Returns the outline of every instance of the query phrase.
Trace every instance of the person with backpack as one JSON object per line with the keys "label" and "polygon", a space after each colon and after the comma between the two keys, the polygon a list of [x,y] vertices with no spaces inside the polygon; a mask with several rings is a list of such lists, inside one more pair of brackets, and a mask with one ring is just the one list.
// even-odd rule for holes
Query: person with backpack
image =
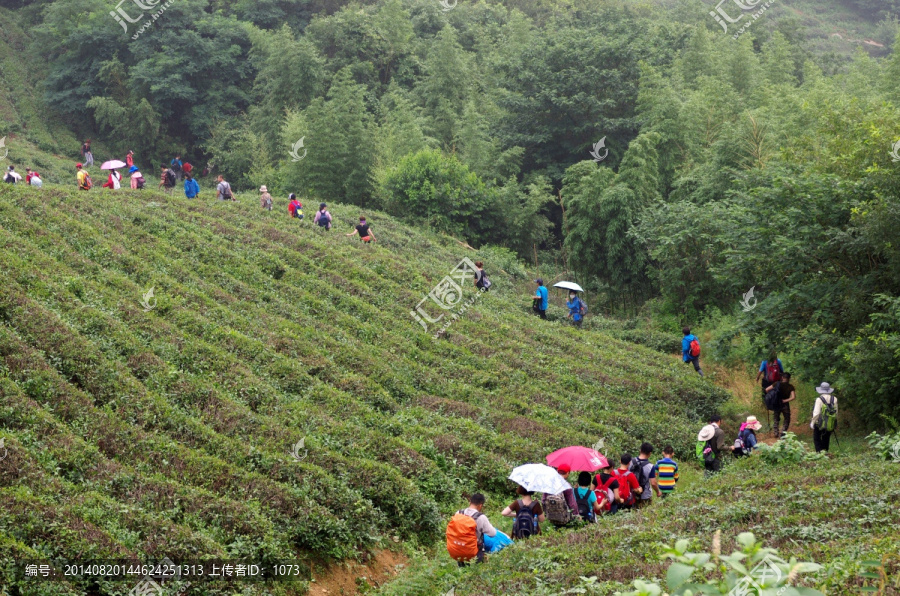
{"label": "person with backpack", "polygon": [[[560,493],[553,495],[544,495],[542,506],[545,512],[546,518],[557,527],[561,527],[567,525],[578,518],[578,508],[575,496],[574,489],[569,488]],[[565,479],[571,472],[570,466],[566,464],[561,464],[556,468],[558,473]]]}
{"label": "person with backpack", "polygon": [[629,453],[624,453],[620,459],[620,466],[612,472],[619,484],[619,494],[621,498],[619,505],[619,509],[630,509],[636,505],[636,502],[640,496],[642,489],[635,474],[630,469],[633,458]]}
{"label": "person with backpack", "polygon": [[611,465],[608,461],[605,467],[600,468],[599,473],[595,476],[594,481],[595,493],[597,493],[601,508],[611,514],[615,514],[623,501],[620,495],[620,487],[619,482],[613,474]]}
{"label": "person with backpack", "polygon": [[654,491],[658,497],[661,496],[656,475],[655,466],[650,460],[653,450],[653,446],[647,442],[641,444],[639,456],[632,459],[629,469],[636,477],[641,488],[640,497],[636,504],[639,507],[645,507],[650,505]]}
{"label": "person with backpack", "polygon": [[740,457],[749,456],[752,452],[752,450],[758,448],[758,441],[756,435],[756,431],[760,430],[761,424],[756,417],[751,415],[747,417],[746,422],[741,425],[738,436],[734,443],[732,449],[734,457]]}
{"label": "person with backpack", "polygon": [[130,181],[131,189],[142,189],[145,187],[146,181],[139,170],[140,169],[136,166],[133,165],[129,167]]}
{"label": "person with backpack", "polygon": [[266,185],[262,185],[259,190],[261,194],[260,197],[260,202],[261,208],[265,210],[272,211],[273,204],[273,200],[271,194],[269,193]]}
{"label": "person with backpack", "polygon": [[26,168],[25,183],[26,185],[30,185],[32,176],[34,175],[34,173],[31,168]]}
{"label": "person with backpack", "polygon": [[818,394],[816,398],[810,426],[813,431],[813,439],[816,452],[829,451],[831,435],[836,431],[838,406],[837,399],[833,394],[834,389],[826,381],[816,388]]}
{"label": "person with backpack", "polygon": [[572,319],[575,327],[581,327],[583,320],[583,318],[587,311],[587,307],[583,300],[579,297],[577,292],[573,291],[569,291],[569,298],[566,305],[569,310],[567,317]]}
{"label": "person with backpack", "polygon": [[92,181],[90,176],[86,170],[82,168],[82,164],[77,162],[76,167],[76,177],[79,190],[84,190],[86,191],[92,189]]}
{"label": "person with backpack", "polygon": [[193,176],[192,171],[193,167],[190,163],[185,161],[182,166],[182,172],[184,176],[190,175]]}
{"label": "person with backpack", "polygon": [[370,227],[364,216],[360,216],[359,223],[355,228],[353,232],[346,234],[346,236],[358,235],[363,242],[367,244],[375,240],[374,234],[371,232]]}
{"label": "person with backpack", "polygon": [[678,465],[674,458],[674,448],[670,445],[663,447],[663,458],[657,461],[654,467],[657,478],[657,484],[660,496],[664,498],[668,496],[674,492],[679,478]]}
{"label": "person with backpack", "polygon": [[196,198],[199,194],[200,190],[198,184],[190,172],[185,172],[184,186],[184,190],[186,198],[191,199]]}
{"label": "person with backpack", "polygon": [[549,297],[547,288],[544,285],[542,278],[534,280],[537,285],[536,293],[533,297],[533,311],[540,316],[541,319],[546,319],[546,311],[548,307],[548,301]]}
{"label": "person with backpack", "polygon": [[121,188],[121,174],[116,170],[114,169],[109,171],[108,179],[102,186],[102,188],[108,188],[114,190]]}
{"label": "person with backpack", "polygon": [[229,183],[224,180],[224,176],[220,174],[217,177],[217,200],[229,201],[236,201],[234,195]]}
{"label": "person with backpack", "polygon": [[314,223],[321,227],[325,228],[326,231],[331,229],[332,221],[333,220],[332,215],[328,212],[326,203],[322,202],[314,218]]}
{"label": "person with backpack", "polygon": [[294,193],[289,193],[289,202],[288,209],[289,213],[292,218],[303,219],[304,217],[302,210],[302,202],[298,199]]}
{"label": "person with backpack", "polygon": [[700,364],[700,344],[698,338],[691,333],[691,327],[685,326],[683,330],[682,350],[684,363],[692,363],[696,371],[702,378],[703,374]]}
{"label": "person with backpack", "polygon": [[460,510],[451,518],[446,531],[446,542],[448,552],[453,559],[457,561],[459,567],[465,567],[473,558],[478,563],[483,563],[485,554],[484,543],[484,536],[493,537],[498,533],[482,511],[486,500],[482,493],[474,493],[469,500],[469,505],[466,509]]}
{"label": "person with backpack", "polygon": [[161,164],[161,179],[158,188],[163,188],[165,193],[170,194],[172,193],[177,181],[177,178],[175,172],[164,164]]}
{"label": "person with backpack", "polygon": [[774,352],[767,360],[763,360],[760,366],[756,379],[757,383],[761,381],[762,392],[764,399],[767,392],[766,388],[781,380],[784,369],[782,363]]}
{"label": "person with backpack", "polygon": [[87,139],[82,143],[81,152],[84,162],[86,168],[92,165],[94,161],[91,149],[91,139]]}
{"label": "person with backpack", "polygon": [[578,514],[583,521],[589,523],[594,523],[596,520],[596,516],[602,513],[603,509],[594,491],[591,487],[591,474],[585,471],[581,471],[578,477],[578,486],[574,491]]}
{"label": "person with backpack", "polygon": [[180,158],[180,156],[175,156],[170,163],[170,168],[175,175],[177,180],[181,178],[183,169],[183,163]]}
{"label": "person with backpack", "polygon": [[4,177],[4,182],[15,184],[22,180],[21,175],[14,171],[14,166],[10,165],[7,172]]}
{"label": "person with backpack", "polygon": [[709,418],[709,424],[703,427],[697,436],[696,454],[699,460],[703,463],[707,477],[721,470],[721,456],[725,443],[725,437],[724,432],[721,428],[721,416],[714,414]]}
{"label": "person with backpack", "polygon": [[481,291],[486,291],[490,288],[492,284],[483,268],[484,265],[482,261],[475,261],[476,270],[474,284],[475,288]]}
{"label": "person with backpack", "polygon": [[[781,380],[765,388],[766,407],[774,412],[774,434],[776,438],[781,438],[789,430],[791,418],[790,402],[796,400],[796,394],[795,387],[790,383],[791,373],[785,371],[781,376]],[[782,431],[779,431],[780,425],[780,419],[784,417],[784,427]],[[776,398],[769,397],[774,390],[777,394]],[[770,400],[776,409],[769,408]]]}
{"label": "person with backpack", "polygon": [[541,502],[533,499],[533,492],[519,485],[516,490],[519,498],[508,506],[501,512],[501,516],[515,518],[511,535],[513,539],[524,539],[541,534],[540,523],[545,521],[545,517]]}

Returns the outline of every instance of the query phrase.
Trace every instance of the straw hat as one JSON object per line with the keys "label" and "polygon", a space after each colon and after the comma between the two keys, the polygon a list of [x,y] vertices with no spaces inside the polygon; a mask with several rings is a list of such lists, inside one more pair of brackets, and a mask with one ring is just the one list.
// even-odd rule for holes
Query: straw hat
{"label": "straw hat", "polygon": [[756,417],[751,415],[747,417],[745,424],[746,428],[750,428],[754,430],[759,430],[762,425]]}
{"label": "straw hat", "polygon": [[715,427],[711,424],[703,427],[699,433],[697,439],[699,441],[707,441],[711,439],[715,436]]}
{"label": "straw hat", "polygon": [[262,185],[259,190],[261,192],[268,192],[268,190],[266,186],[264,185]]}

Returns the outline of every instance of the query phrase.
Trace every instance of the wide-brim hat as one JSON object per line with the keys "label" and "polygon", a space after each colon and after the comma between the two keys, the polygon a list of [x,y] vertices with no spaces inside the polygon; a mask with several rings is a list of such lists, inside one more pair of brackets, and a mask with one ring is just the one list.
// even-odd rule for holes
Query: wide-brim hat
{"label": "wide-brim hat", "polygon": [[758,419],[754,416],[748,416],[745,423],[746,427],[755,430],[759,430],[762,426]]}
{"label": "wide-brim hat", "polygon": [[700,441],[707,441],[713,438],[715,434],[715,427],[712,425],[707,425],[702,428],[698,435],[697,440]]}
{"label": "wide-brim hat", "polygon": [[266,186],[264,185],[262,185],[259,190],[261,192],[268,192],[268,190]]}
{"label": "wide-brim hat", "polygon": [[816,387],[816,391],[820,394],[829,394],[833,393],[834,389],[829,383],[823,382],[820,386]]}

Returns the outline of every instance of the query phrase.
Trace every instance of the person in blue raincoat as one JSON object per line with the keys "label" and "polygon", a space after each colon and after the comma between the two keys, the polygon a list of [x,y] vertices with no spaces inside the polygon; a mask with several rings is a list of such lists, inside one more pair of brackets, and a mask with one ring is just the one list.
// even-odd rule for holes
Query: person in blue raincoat
{"label": "person in blue raincoat", "polygon": [[569,310],[568,318],[573,319],[573,324],[577,327],[581,327],[586,309],[585,303],[581,300],[576,291],[572,290],[569,293],[569,298],[566,305]]}

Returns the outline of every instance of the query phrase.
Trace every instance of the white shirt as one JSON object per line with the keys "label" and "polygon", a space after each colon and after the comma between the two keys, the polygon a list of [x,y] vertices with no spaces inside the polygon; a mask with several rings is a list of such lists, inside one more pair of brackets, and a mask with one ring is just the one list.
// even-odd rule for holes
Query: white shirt
{"label": "white shirt", "polygon": [[832,403],[836,413],[837,412],[838,402],[836,396],[833,394],[819,394],[816,399],[813,412],[810,428],[814,429],[816,420],[817,420],[821,413],[823,408],[823,400],[828,403]]}

